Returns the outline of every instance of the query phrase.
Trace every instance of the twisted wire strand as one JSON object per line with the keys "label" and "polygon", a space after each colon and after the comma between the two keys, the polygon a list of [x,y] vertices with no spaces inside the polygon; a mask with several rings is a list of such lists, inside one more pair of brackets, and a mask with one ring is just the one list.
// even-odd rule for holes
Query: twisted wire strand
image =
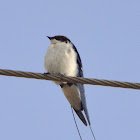
{"label": "twisted wire strand", "polygon": [[30,78],[46,80],[57,81],[61,82],[78,83],[85,84],[96,85],[107,86],[116,87],[127,88],[136,89],[140,89],[140,83],[123,82],[119,81],[107,80],[97,79],[89,78],[77,77],[73,77],[61,75],[50,74],[46,74],[30,72],[17,71],[4,69],[0,69],[0,75],[9,76],[22,77],[26,78]]}

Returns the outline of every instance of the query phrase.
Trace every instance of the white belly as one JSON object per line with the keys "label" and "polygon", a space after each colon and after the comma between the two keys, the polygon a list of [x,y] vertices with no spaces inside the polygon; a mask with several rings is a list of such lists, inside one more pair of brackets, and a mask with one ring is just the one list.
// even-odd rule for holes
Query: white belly
{"label": "white belly", "polygon": [[60,74],[68,76],[76,76],[77,72],[77,65],[76,58],[77,60],[77,55],[73,49],[71,45],[72,44],[62,45],[63,44],[59,45],[55,45],[51,44],[48,49],[45,57],[45,68],[47,72],[56,74]]}

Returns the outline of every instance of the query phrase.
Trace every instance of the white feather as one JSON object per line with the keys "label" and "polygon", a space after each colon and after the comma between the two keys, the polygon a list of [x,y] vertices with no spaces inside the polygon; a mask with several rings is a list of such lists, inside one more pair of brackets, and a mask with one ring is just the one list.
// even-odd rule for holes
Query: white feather
{"label": "white feather", "polygon": [[73,85],[69,87],[69,85],[65,85],[62,89],[64,93],[65,96],[73,108],[77,110],[81,110],[81,101],[80,92],[76,85]]}
{"label": "white feather", "polygon": [[[60,74],[68,76],[76,76],[77,72],[77,64],[76,60],[77,58],[77,54],[74,50],[71,43],[67,42],[68,43],[58,41],[56,40],[52,40],[50,46],[48,48],[45,58],[45,65],[44,65],[47,72],[55,74]],[[55,83],[58,84],[58,82]]]}

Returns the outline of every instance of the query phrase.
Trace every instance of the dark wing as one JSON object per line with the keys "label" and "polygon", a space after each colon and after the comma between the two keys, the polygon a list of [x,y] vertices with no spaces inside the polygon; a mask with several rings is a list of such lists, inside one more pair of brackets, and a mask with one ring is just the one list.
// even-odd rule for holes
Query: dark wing
{"label": "dark wing", "polygon": [[[85,92],[84,85],[82,84],[77,83],[77,87],[79,88],[82,102],[82,106],[87,118],[89,124],[90,126],[90,121],[88,112],[86,103]],[[78,70],[77,77],[84,77],[83,73],[82,62],[79,54],[75,46],[74,45],[73,43],[73,47],[77,54],[77,58]]]}
{"label": "dark wing", "polygon": [[75,46],[74,45],[73,43],[73,48],[77,54],[77,58],[78,70],[77,77],[83,77],[83,73],[82,62],[79,54]]}

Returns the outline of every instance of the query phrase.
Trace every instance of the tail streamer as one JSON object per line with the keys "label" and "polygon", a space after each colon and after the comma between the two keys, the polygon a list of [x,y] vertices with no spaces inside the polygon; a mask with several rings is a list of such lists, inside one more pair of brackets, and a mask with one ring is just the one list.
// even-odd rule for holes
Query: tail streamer
{"label": "tail streamer", "polygon": [[78,126],[76,122],[76,120],[74,114],[72,106],[71,108],[74,120],[77,130],[78,134],[79,134],[80,140],[82,140],[82,138],[80,132],[78,128]]}

